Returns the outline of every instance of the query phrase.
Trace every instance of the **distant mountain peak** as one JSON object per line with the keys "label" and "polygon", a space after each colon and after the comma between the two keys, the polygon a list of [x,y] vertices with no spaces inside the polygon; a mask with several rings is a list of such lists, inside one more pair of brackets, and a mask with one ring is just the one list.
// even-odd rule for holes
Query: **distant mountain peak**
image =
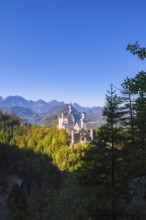
{"label": "distant mountain peak", "polygon": [[40,99],[35,102],[37,103],[39,102],[46,103],[44,100]]}
{"label": "distant mountain peak", "polygon": [[56,103],[54,104],[59,103],[57,104],[61,103],[63,103],[56,100],[51,100],[47,103]]}
{"label": "distant mountain peak", "polygon": [[1,95],[0,97],[0,102],[4,101],[3,100],[3,97]]}
{"label": "distant mountain peak", "polygon": [[11,108],[16,106],[25,108],[29,108],[30,109],[34,112],[38,113],[38,114],[46,112],[53,108],[57,106],[64,105],[64,103],[62,102],[60,102],[56,100],[52,100],[49,102],[45,102],[44,100],[40,99],[36,101],[28,100],[20,96],[16,95],[14,96],[9,96],[4,99],[1,96],[0,101],[0,108],[2,107],[6,107]]}
{"label": "distant mountain peak", "polygon": [[10,96],[12,95],[8,96],[5,98],[6,99],[4,100],[13,98],[18,99],[22,99],[27,100],[23,97],[18,95]]}

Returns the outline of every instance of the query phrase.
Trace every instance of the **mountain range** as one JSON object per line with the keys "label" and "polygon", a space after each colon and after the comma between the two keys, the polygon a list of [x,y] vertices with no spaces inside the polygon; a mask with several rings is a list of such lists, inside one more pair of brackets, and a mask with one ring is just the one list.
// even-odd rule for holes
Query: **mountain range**
{"label": "mountain range", "polygon": [[[52,100],[48,102],[45,101],[40,99],[41,100],[36,101],[28,100],[20,96],[9,96],[4,99],[4,98],[0,96],[0,110],[3,111],[7,112],[12,113],[20,117],[24,123],[28,122],[38,124],[46,127],[48,126],[49,127],[57,124],[58,113],[59,114],[63,112],[63,111],[67,111],[68,107],[68,104],[63,103],[65,102],[60,102],[56,100]],[[75,114],[80,114],[80,112],[86,112],[87,114],[89,125],[93,127],[99,127],[103,120],[102,115],[102,107],[83,107],[76,103],[73,103],[73,110],[77,113]]]}

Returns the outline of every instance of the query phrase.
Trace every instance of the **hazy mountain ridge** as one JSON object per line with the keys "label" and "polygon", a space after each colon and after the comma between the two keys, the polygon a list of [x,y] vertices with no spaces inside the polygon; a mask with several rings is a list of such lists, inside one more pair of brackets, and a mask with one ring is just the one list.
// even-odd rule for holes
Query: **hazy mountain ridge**
{"label": "hazy mountain ridge", "polygon": [[4,101],[3,100],[3,97],[1,95],[0,97],[0,102]]}
{"label": "hazy mountain ridge", "polygon": [[49,102],[46,102],[42,100],[41,99],[36,101],[28,100],[20,96],[9,96],[4,99],[1,96],[0,99],[0,108],[3,107],[12,107],[17,106],[25,108],[28,108],[35,112],[39,114],[42,113],[49,111],[50,109],[56,106],[61,105],[64,103],[62,102],[58,102],[60,101],[53,100]]}
{"label": "hazy mountain ridge", "polygon": [[92,110],[92,112],[99,112],[97,111],[101,112],[102,108],[102,107],[99,106],[95,107],[83,107],[81,106],[77,103],[73,103],[74,108],[75,108],[80,112],[88,112]]}
{"label": "hazy mountain ridge", "polygon": [[12,114],[14,114],[18,116],[22,119],[23,123],[27,123],[28,122],[36,124],[38,124],[41,118],[38,114],[32,111],[31,109],[18,106],[13,106],[15,107],[0,107],[0,111],[1,110],[4,112],[8,112]]}
{"label": "hazy mountain ridge", "polygon": [[[56,100],[52,100],[48,102],[45,101],[40,99],[36,101],[28,100],[20,96],[9,96],[4,99],[0,96],[0,110],[9,112],[15,114],[21,118],[23,122],[28,122],[42,125],[43,126],[48,126],[55,125],[57,124],[58,114],[59,114],[68,110],[68,104],[63,103],[65,102],[60,102]],[[83,107],[81,106],[77,103],[73,103],[73,110],[76,116],[79,117],[81,112],[86,112],[87,114],[88,119],[89,123],[93,125],[93,123],[95,127],[100,126],[100,125],[102,121],[102,107]]]}

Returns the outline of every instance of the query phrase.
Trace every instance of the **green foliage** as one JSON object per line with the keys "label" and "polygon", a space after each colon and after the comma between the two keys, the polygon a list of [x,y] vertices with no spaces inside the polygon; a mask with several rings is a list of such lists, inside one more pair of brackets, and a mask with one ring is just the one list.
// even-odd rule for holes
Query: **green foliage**
{"label": "green foliage", "polygon": [[146,58],[146,48],[141,48],[139,44],[138,43],[137,41],[135,44],[128,44],[127,49],[128,50],[134,55],[137,55],[141,60],[142,58],[142,60]]}
{"label": "green foliage", "polygon": [[0,142],[3,143],[9,143],[11,139],[15,136],[17,132],[17,128],[20,126],[21,122],[19,118],[17,116],[6,113],[4,113],[0,112]]}
{"label": "green foliage", "polygon": [[145,155],[146,151],[145,147],[146,143],[146,74],[144,71],[140,71],[134,78],[128,79],[126,79],[122,85],[122,86],[124,90],[124,94],[126,93],[128,94],[128,98],[126,104],[125,102],[125,107],[127,110],[127,116],[126,125],[128,130],[127,131],[129,130],[129,140],[131,143],[131,148],[135,149],[135,159],[136,161],[141,160],[141,162],[142,168],[145,162]]}

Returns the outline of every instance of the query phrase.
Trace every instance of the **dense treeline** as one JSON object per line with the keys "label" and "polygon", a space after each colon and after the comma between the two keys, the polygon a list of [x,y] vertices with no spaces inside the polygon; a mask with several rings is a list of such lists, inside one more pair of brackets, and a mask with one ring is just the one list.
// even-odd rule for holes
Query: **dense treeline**
{"label": "dense treeline", "polygon": [[[106,95],[106,100],[103,112],[105,119],[105,123],[96,131],[97,141],[86,144],[77,144],[69,148],[65,130],[58,130],[56,127],[52,128],[43,128],[38,126],[27,124],[22,124],[20,119],[16,116],[0,112],[0,204],[1,202],[0,215],[0,219],[11,220],[27,219],[28,220],[75,220],[137,220],[146,218],[146,191],[145,189],[146,181],[146,85],[146,72],[140,71],[135,77],[125,79],[118,91],[111,85]],[[142,59],[146,57],[144,48],[140,48],[137,43],[134,45],[128,45],[128,50],[137,55]]]}
{"label": "dense treeline", "polygon": [[[94,161],[94,165],[87,167],[88,161],[85,160],[84,168],[86,166],[88,170],[88,176],[90,173],[90,180],[97,187],[97,191],[94,191],[95,201],[97,202],[97,206],[93,207],[92,212],[93,218],[98,219],[145,219],[146,208],[146,193],[145,189],[146,179],[145,172],[146,174],[146,72],[141,71],[134,77],[125,79],[121,86],[120,93],[116,91],[113,85],[111,84],[110,88],[106,95],[106,100],[103,112],[106,123],[100,128],[98,136],[98,145],[97,143],[95,152],[96,158]],[[127,49],[136,54],[142,59],[146,58],[145,48],[140,48],[137,43],[134,45],[128,45]],[[91,151],[89,151],[90,159],[92,160]]]}
{"label": "dense treeline", "polygon": [[[1,120],[0,129],[1,133],[0,144],[0,193],[5,195],[1,202],[2,206],[0,209],[0,219],[47,219],[59,219],[61,214],[61,219],[77,219],[81,216],[88,216],[85,209],[84,204],[75,211],[73,207],[74,206],[74,202],[83,203],[82,198],[86,192],[78,186],[75,175],[71,176],[65,171],[72,172],[79,169],[81,166],[81,162],[80,158],[84,154],[84,150],[88,146],[79,144],[74,148],[69,148],[66,135],[65,130],[59,130],[56,128],[43,128],[33,125],[22,124],[19,118],[10,114],[1,112]],[[78,197],[76,202],[76,189],[78,192]]]}
{"label": "dense treeline", "polygon": [[[11,115],[7,113],[2,113],[1,111],[1,121],[2,121],[0,130],[1,130],[2,137],[0,138],[0,142],[5,144],[9,143],[8,144],[16,146],[20,149],[26,149],[31,150],[35,153],[38,154],[37,153],[48,156],[52,159],[52,163],[58,167],[61,170],[67,169],[67,170],[71,171],[75,170],[80,165],[75,162],[77,162],[77,158],[81,153],[87,146],[85,143],[85,145],[77,144],[75,148],[69,148],[68,143],[66,132],[64,129],[60,130],[56,127],[50,128],[44,128],[34,125],[29,124],[25,124],[25,125],[21,123],[20,119],[13,115]],[[70,165],[74,163],[74,166]],[[7,117],[7,120],[4,119]]]}

